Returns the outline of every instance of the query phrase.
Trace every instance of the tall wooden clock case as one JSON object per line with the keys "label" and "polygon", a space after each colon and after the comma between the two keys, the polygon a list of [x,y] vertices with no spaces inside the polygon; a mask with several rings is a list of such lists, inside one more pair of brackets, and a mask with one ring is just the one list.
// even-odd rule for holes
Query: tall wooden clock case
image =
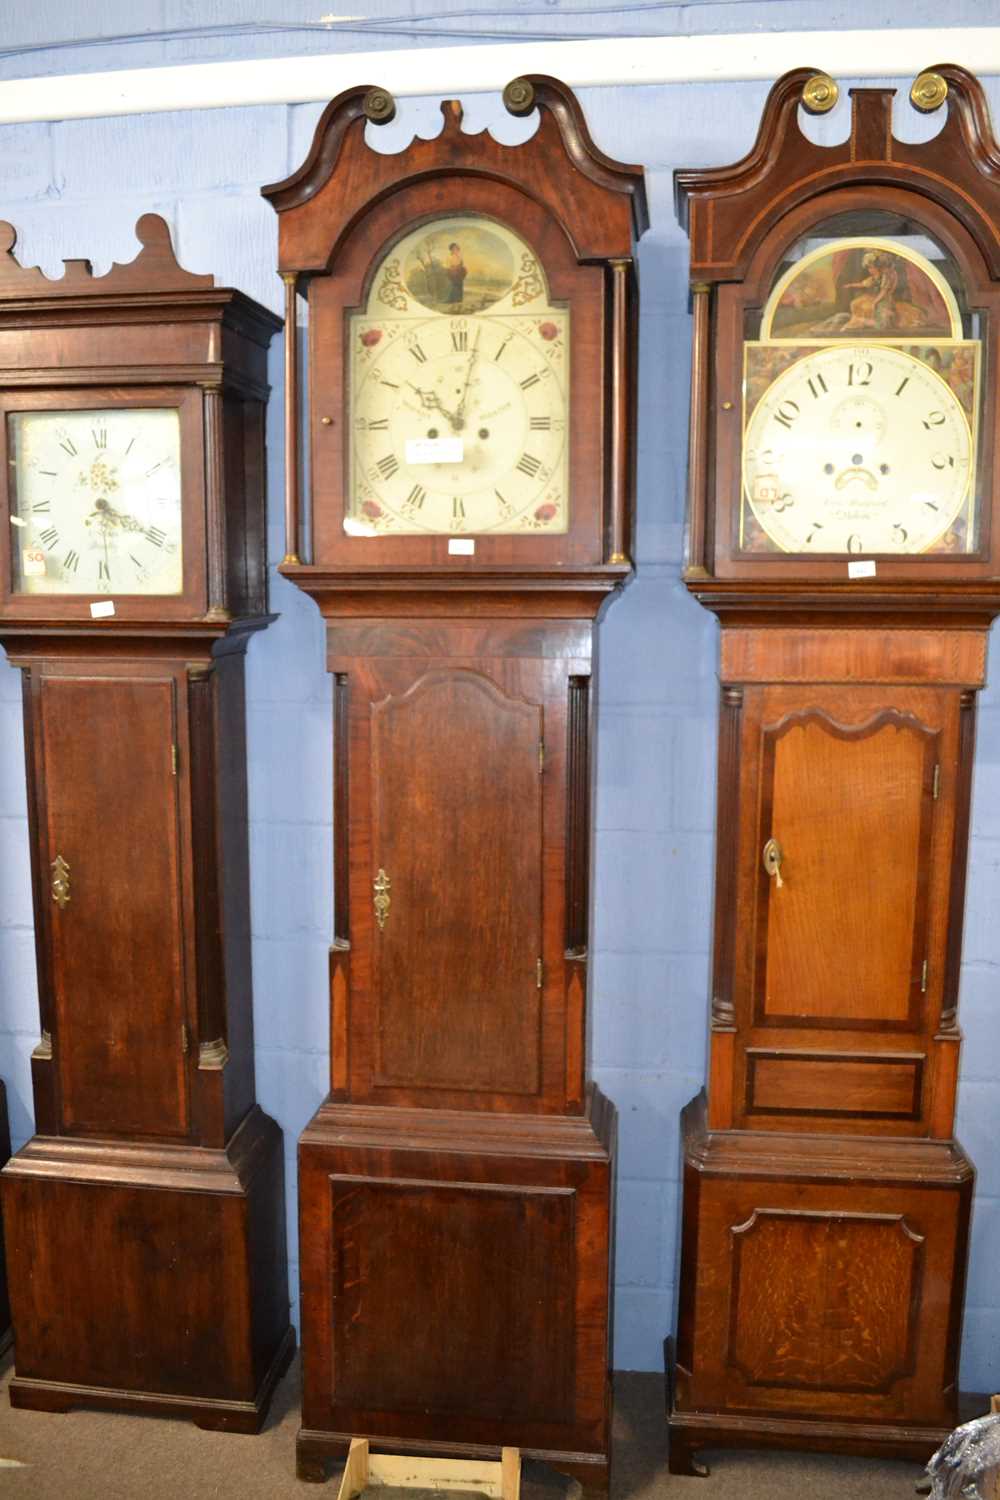
{"label": "tall wooden clock case", "polygon": [[[320,1480],[326,1459],[363,1433],[402,1450],[477,1452],[513,1443],[603,1486],[609,1457],[609,1299],[615,1109],[585,1077],[592,632],[599,609],[629,576],[635,238],[646,222],[641,169],[612,162],[593,145],[572,92],[538,76],[509,85],[504,98],[512,114],[540,110],[538,133],[517,148],[462,132],[460,106],[446,102],[443,134],[391,156],[369,148],[364,132],[394,113],[390,95],[358,87],[329,104],[302,169],[264,192],[280,216],[280,268],[287,284],[288,553],[282,572],[316,600],[325,618],[335,706],[335,940],[331,955],[331,1092],[300,1140],[303,1423],[299,1475]],[[309,527],[299,526],[297,477],[296,306],[309,298]]]}
{"label": "tall wooden clock case", "polygon": [[16,263],[9,225],[0,230],[0,640],[22,677],[41,1036],[31,1060],[37,1133],[3,1170],[2,1190],[16,1356],[11,1403],[55,1412],[88,1405],[189,1416],[200,1425],[255,1432],[293,1344],[288,1315],[281,1133],[254,1103],[243,670],[246,643],[265,623],[264,422],[267,346],[280,321],[244,295],[177,267],[164,221],[147,215],[136,225],[143,252],[95,278],[86,262],[69,262],[60,281]]}
{"label": "tall wooden clock case", "polygon": [[694,329],[688,587],[722,625],[714,971],[708,1092],[685,1109],[682,1281],[671,1413],[672,1468],[691,1473],[693,1450],[708,1444],[771,1444],[925,1458],[955,1424],[959,1350],[973,1167],[953,1134],[960,1033],[956,1022],[977,691],[983,686],[988,627],[1000,608],[1000,452],[996,444],[1000,341],[1000,157],[980,85],[961,68],[942,66],[917,79],[910,97],[919,110],[946,109],[940,132],[917,145],[893,137],[891,89],[853,89],[849,138],[836,146],[813,145],[799,126],[800,106],[822,112],[837,98],[834,81],[802,69],[773,87],[753,151],[733,167],[677,174],[678,205],[690,228]]}

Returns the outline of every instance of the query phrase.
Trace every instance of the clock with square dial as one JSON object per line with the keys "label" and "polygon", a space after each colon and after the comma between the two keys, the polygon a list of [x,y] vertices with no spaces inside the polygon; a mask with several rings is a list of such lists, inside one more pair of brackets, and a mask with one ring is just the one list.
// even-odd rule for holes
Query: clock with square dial
{"label": "clock with square dial", "polygon": [[345,531],[350,534],[566,532],[568,524],[569,311],[551,302],[540,263],[526,242],[499,221],[467,214],[427,221],[395,243],[375,269],[365,307],[350,316],[350,440]]}
{"label": "clock with square dial", "polygon": [[125,408],[21,411],[8,414],[8,455],[11,476],[12,582],[15,592],[36,595],[52,594],[179,595],[183,589],[183,567],[179,413],[176,408]]}

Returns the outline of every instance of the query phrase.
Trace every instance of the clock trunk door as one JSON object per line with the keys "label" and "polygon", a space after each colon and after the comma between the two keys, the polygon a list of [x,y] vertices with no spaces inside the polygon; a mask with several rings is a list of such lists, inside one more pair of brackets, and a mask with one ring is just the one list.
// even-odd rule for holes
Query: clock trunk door
{"label": "clock trunk door", "polygon": [[752,742],[758,777],[759,799],[745,814],[744,884],[755,914],[746,958],[752,998],[744,1096],[751,1124],[802,1125],[821,1117],[887,1122],[892,1129],[915,1131],[926,1110],[925,1085],[933,1003],[940,998],[946,925],[931,915],[946,909],[956,743],[953,707],[944,693],[898,689],[890,706],[879,690],[817,687],[748,690],[746,736]]}
{"label": "clock trunk door", "polygon": [[371,1076],[376,1091],[402,1091],[420,1102],[437,1102],[443,1094],[462,1097],[466,1107],[476,1107],[481,1097],[538,1095],[541,1084],[542,993],[539,964],[542,953],[542,708],[474,670],[450,667],[420,671],[370,706],[372,827],[370,904],[373,915],[373,1024]]}
{"label": "clock trunk door", "polygon": [[184,1137],[189,1130],[178,789],[172,754],[178,738],[176,681],[170,676],[42,676],[39,691],[38,747],[48,855],[41,877],[50,938],[54,1055],[58,1073],[63,1131]]}

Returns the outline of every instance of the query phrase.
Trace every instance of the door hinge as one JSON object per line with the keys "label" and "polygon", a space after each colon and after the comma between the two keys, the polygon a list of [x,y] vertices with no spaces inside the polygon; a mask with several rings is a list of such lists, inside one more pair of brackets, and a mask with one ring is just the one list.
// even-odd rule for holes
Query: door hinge
{"label": "door hinge", "polygon": [[928,960],[925,958],[922,965],[921,974],[921,993],[926,993],[928,981]]}
{"label": "door hinge", "polygon": [[932,796],[933,800],[937,800],[939,796],[940,786],[940,764],[936,764],[934,768],[932,787]]}
{"label": "door hinge", "polygon": [[544,980],[544,971],[543,960],[539,957],[536,964],[536,984],[538,989],[542,989]]}
{"label": "door hinge", "polygon": [[539,775],[544,774],[545,752],[545,745],[543,739],[539,739],[538,746]]}
{"label": "door hinge", "polygon": [[179,762],[178,747],[176,743],[171,743],[171,772],[173,776],[177,776]]}
{"label": "door hinge", "polygon": [[189,1031],[186,1023],[181,1023],[181,1046],[182,1054],[186,1056],[189,1051]]}

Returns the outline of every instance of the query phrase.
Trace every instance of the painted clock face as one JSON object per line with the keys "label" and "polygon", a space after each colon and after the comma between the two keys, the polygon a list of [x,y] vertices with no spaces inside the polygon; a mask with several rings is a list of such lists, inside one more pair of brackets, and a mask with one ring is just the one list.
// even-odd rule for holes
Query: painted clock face
{"label": "painted clock face", "polygon": [[17,592],[36,595],[58,594],[177,595],[183,592],[179,413],[175,408],[127,408],[13,413],[8,420],[8,447],[12,467],[11,522],[14,586]]}
{"label": "painted clock face", "polygon": [[425,223],[395,244],[376,269],[365,309],[349,317],[349,452],[344,529],[352,536],[566,532],[569,521],[568,474],[569,312],[550,303],[544,274],[531,247],[497,221],[466,215]]}
{"label": "painted clock face", "polygon": [[916,554],[932,548],[949,532],[967,505],[973,468],[973,442],[969,419],[953,388],[926,362],[893,345],[841,343],[806,352],[774,379],[754,406],[743,435],[743,484],[745,497],[763,531],[783,553]]}

